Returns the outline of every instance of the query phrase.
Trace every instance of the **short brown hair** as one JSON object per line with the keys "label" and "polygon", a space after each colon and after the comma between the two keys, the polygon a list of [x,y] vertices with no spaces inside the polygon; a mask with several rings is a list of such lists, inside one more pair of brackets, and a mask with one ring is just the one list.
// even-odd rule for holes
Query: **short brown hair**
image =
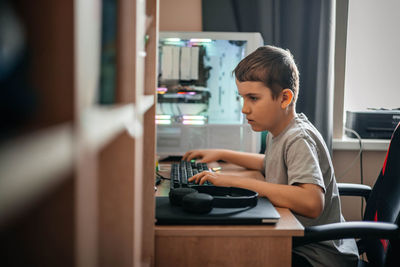
{"label": "short brown hair", "polygon": [[268,45],[260,47],[242,60],[233,71],[237,80],[240,82],[249,81],[257,81],[261,82],[266,86],[271,89],[273,99],[277,98],[282,90],[288,88],[292,90],[294,94],[294,98],[292,103],[295,103],[297,99],[299,88],[299,73],[293,57],[289,50],[285,50],[278,47]]}

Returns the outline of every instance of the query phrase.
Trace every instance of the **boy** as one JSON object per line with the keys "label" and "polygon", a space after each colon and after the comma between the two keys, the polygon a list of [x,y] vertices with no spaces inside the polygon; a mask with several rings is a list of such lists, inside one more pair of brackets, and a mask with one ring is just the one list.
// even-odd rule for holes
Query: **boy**
{"label": "boy", "polygon": [[[291,209],[299,221],[305,226],[318,225],[344,221],[341,212],[340,202],[332,164],[325,142],[317,130],[308,120],[304,114],[296,114],[295,108],[299,87],[299,74],[292,55],[287,51],[277,47],[265,46],[259,48],[240,62],[234,72],[239,93],[244,100],[242,111],[254,131],[268,131],[265,155],[240,152],[220,149],[200,150],[189,151],[183,156],[183,160],[199,159],[203,162],[209,162],[221,160],[239,165],[249,169],[261,170],[265,176],[265,182],[249,178],[226,175],[219,173],[201,172],[188,180],[201,184],[208,180],[216,186],[230,186],[246,188],[258,192],[260,196],[265,196],[276,206]],[[358,252],[354,239],[342,239],[344,240],[329,241],[298,247],[293,250],[293,265],[310,266],[355,266],[358,256]]]}

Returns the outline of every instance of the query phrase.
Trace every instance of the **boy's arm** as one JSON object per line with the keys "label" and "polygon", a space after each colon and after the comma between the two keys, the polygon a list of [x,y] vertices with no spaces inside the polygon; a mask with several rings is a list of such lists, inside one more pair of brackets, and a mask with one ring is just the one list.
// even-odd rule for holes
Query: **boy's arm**
{"label": "boy's arm", "polygon": [[184,155],[182,159],[189,161],[192,159],[202,159],[199,161],[207,163],[216,161],[221,160],[241,166],[248,169],[262,170],[263,166],[264,156],[263,154],[249,153],[223,149],[208,149],[204,150],[193,150],[189,151]]}
{"label": "boy's arm", "polygon": [[270,183],[263,181],[238,176],[226,175],[221,173],[203,172],[196,175],[189,179],[190,182],[196,180],[196,183],[203,184],[206,180],[217,186],[229,186],[249,189],[257,192],[261,196],[267,197],[271,202],[275,206],[286,208],[288,208],[294,212],[305,217],[316,218],[320,215],[324,207],[324,195],[323,190],[320,186],[313,184],[304,184],[286,185]]}
{"label": "boy's arm", "polygon": [[320,215],[324,208],[324,194],[323,190],[320,186],[313,184],[304,184],[286,185],[270,183],[253,179],[237,177],[239,179],[231,179],[232,186],[246,188],[258,192],[260,196],[264,196],[268,198],[274,206],[287,208],[296,213],[305,217],[316,218]]}

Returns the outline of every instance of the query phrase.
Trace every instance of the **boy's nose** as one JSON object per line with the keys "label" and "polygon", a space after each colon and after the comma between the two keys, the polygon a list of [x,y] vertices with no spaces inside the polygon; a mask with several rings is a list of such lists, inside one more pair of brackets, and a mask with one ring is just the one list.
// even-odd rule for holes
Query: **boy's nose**
{"label": "boy's nose", "polygon": [[242,113],[245,114],[249,114],[250,112],[250,110],[244,101],[242,108]]}

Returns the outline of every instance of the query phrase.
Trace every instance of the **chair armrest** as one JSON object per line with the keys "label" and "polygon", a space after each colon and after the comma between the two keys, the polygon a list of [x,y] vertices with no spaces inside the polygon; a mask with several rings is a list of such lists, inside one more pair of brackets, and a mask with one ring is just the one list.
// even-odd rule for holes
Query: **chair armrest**
{"label": "chair armrest", "polygon": [[351,222],[335,223],[323,225],[307,227],[305,228],[304,237],[293,237],[293,247],[299,246],[322,241],[342,239],[349,238],[360,238],[377,239],[375,238],[383,239],[400,238],[400,233],[399,226],[395,224],[382,222],[365,222],[362,221],[358,222]]}
{"label": "chair armrest", "polygon": [[342,196],[359,196],[364,197],[367,201],[372,190],[370,186],[366,185],[359,184],[345,183],[338,183],[339,194]]}

